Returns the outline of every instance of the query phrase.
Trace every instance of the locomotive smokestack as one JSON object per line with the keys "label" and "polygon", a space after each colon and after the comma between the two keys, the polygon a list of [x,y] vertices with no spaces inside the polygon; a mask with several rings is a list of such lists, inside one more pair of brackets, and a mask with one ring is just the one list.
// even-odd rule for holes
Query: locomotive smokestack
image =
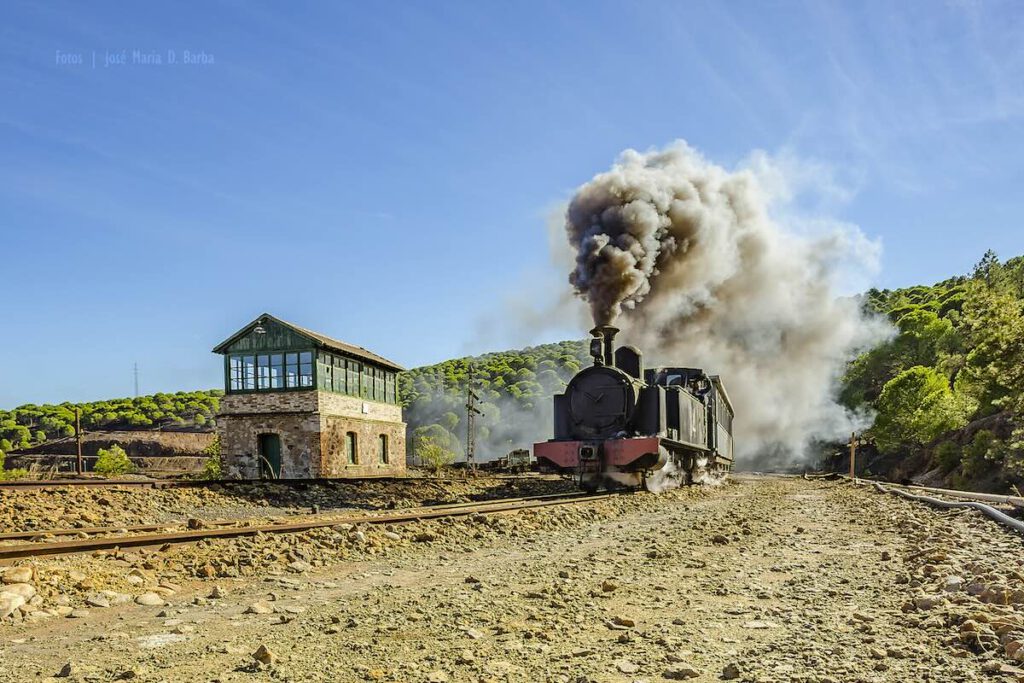
{"label": "locomotive smokestack", "polygon": [[592,329],[591,334],[595,337],[591,342],[591,354],[595,360],[595,364],[601,364],[609,366],[615,366],[614,353],[614,339],[619,329],[610,325],[601,325]]}

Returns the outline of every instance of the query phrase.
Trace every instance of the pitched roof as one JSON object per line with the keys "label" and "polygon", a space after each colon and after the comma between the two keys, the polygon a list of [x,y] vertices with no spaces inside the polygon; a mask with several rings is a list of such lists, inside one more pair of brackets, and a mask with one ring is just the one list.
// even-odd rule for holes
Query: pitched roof
{"label": "pitched roof", "polygon": [[319,347],[363,359],[392,370],[401,371],[406,370],[402,366],[362,347],[338,340],[283,320],[265,312],[212,350],[216,353],[226,353],[229,347],[239,338],[250,332],[261,320],[271,320],[294,331],[298,334],[307,338]]}

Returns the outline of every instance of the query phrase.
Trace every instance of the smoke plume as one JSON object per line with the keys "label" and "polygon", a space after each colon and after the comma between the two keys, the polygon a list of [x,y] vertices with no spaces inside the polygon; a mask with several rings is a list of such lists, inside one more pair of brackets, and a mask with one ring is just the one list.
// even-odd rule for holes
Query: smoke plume
{"label": "smoke plume", "polygon": [[735,434],[738,459],[747,466],[782,465],[799,461],[814,440],[840,438],[858,426],[858,419],[834,401],[837,382],[846,362],[886,333],[881,322],[865,319],[856,300],[837,296],[835,275],[843,268],[871,259],[874,246],[855,230],[836,229],[815,238],[784,227],[769,214],[777,188],[748,170],[730,172],[708,161],[681,141],[664,150],[643,153],[627,150],[610,170],[598,175],[577,190],[566,211],[565,231],[575,252],[575,265],[569,279],[577,294],[589,305],[595,324],[616,324],[624,329],[623,338],[643,349],[648,364],[694,366],[722,376],[736,410]]}

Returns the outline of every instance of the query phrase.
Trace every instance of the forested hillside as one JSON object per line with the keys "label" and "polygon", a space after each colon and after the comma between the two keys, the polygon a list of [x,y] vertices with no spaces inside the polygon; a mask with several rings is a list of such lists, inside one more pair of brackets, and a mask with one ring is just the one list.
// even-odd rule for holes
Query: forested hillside
{"label": "forested hillside", "polygon": [[536,440],[550,438],[552,419],[551,395],[562,391],[567,380],[590,361],[585,341],[568,341],[508,351],[446,361],[438,364],[414,369],[400,375],[400,391],[411,438],[408,448],[411,455],[427,437],[460,456],[465,451],[467,383],[471,373],[482,414],[476,418],[476,457],[481,460],[494,459],[515,448],[528,447]]}
{"label": "forested hillside", "polygon": [[876,410],[875,422],[868,435],[885,458],[881,464],[892,474],[902,475],[935,468],[952,484],[1003,487],[1024,480],[1024,430],[1020,421],[1024,411],[1024,256],[1002,263],[990,250],[969,276],[952,278],[931,286],[868,292],[864,303],[871,311],[887,316],[899,330],[897,336],[852,362],[844,381],[841,397],[846,406]]}
{"label": "forested hillside", "polygon": [[[880,457],[873,459],[874,470],[898,477],[933,469],[954,485],[1001,488],[1024,481],[1024,256],[1002,262],[989,251],[970,275],[952,278],[931,286],[867,292],[863,305],[872,313],[889,317],[898,332],[890,340],[856,359],[849,367],[841,387],[840,400],[849,407],[875,416],[867,435]],[[465,446],[467,385],[471,374],[481,414],[476,421],[477,458],[492,459],[550,436],[552,413],[550,395],[562,391],[567,380],[590,361],[585,341],[579,340],[463,358],[411,370],[399,375],[400,392],[411,437],[408,449],[411,456],[426,439],[462,456]],[[80,404],[84,430],[186,426],[208,429],[217,411],[221,390],[165,394]],[[27,405],[0,413],[0,452],[73,434],[73,404]]]}
{"label": "forested hillside", "polygon": [[[209,428],[218,409],[222,390],[179,392],[172,394],[162,393],[146,396],[91,402],[79,404],[82,430],[149,429],[164,427],[191,427],[202,429]],[[8,411],[0,410],[0,451],[6,452],[74,434],[74,403],[39,405],[27,404]]]}

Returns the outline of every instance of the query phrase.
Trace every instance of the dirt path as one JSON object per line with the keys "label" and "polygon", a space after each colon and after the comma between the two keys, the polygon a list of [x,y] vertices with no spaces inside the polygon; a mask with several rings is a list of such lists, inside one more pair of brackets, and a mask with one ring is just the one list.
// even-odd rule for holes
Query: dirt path
{"label": "dirt path", "polygon": [[[568,514],[542,512],[423,526],[417,543],[405,542],[384,558],[333,564],[303,572],[217,581],[225,596],[209,599],[213,581],[186,583],[163,608],[131,605],[90,610],[82,619],[52,619],[0,630],[0,681],[25,681],[53,676],[70,662],[70,680],[295,681],[718,681],[982,681],[1003,666],[1008,680],[1018,679],[996,635],[973,644],[961,629],[969,619],[983,632],[998,617],[1017,618],[1002,634],[1015,638],[1024,604],[997,606],[946,588],[954,570],[965,585],[967,564],[994,563],[1012,588],[1024,549],[1024,542],[971,515],[947,516],[895,499],[833,483],[775,479],[742,481],[708,493],[674,492],[612,517],[598,505]],[[932,606],[914,601],[937,585],[940,592]],[[262,644],[270,651],[265,665],[250,657]],[[943,543],[952,546],[944,558],[932,557]],[[978,547],[963,548],[966,537]]]}

